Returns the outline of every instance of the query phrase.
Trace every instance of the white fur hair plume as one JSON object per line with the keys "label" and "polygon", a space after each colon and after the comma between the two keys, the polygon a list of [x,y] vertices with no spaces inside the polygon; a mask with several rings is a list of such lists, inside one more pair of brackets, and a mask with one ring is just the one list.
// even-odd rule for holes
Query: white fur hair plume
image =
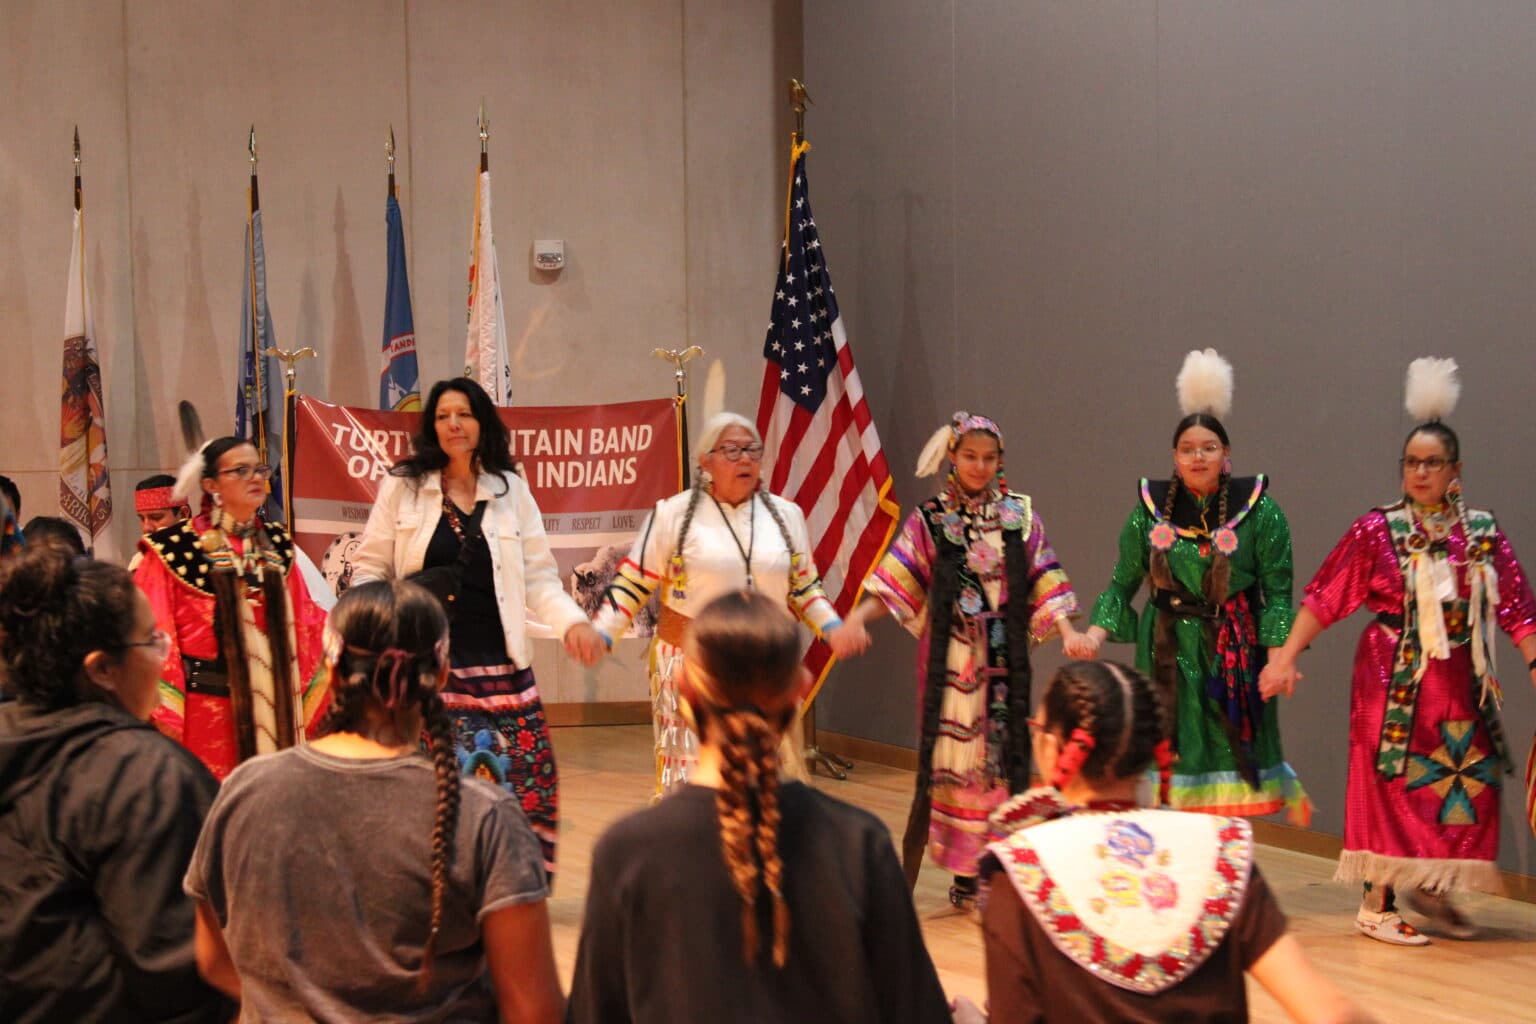
{"label": "white fur hair plume", "polygon": [[941,469],[954,437],[954,427],[952,422],[945,424],[936,430],[924,446],[918,458],[915,475],[920,478],[933,475]]}
{"label": "white fur hair plume", "polygon": [[203,497],[201,482],[204,471],[204,460],[203,451],[211,441],[207,441],[188,454],[178,471],[172,497],[186,499],[193,509],[197,508]]}
{"label": "white fur hair plume", "polygon": [[1453,412],[1459,399],[1461,387],[1458,376],[1458,367],[1453,358],[1422,357],[1412,361],[1407,370],[1405,388],[1405,408],[1418,423],[1441,420]]}
{"label": "white fur hair plume", "polygon": [[723,412],[725,407],[726,373],[723,363],[720,359],[714,359],[708,369],[702,394],[701,405],[702,419],[706,422]]}
{"label": "white fur hair plume", "polygon": [[1182,411],[1185,415],[1204,413],[1220,419],[1226,417],[1231,409],[1234,386],[1233,366],[1212,347],[1201,350],[1192,350],[1187,354],[1176,380],[1177,397]]}

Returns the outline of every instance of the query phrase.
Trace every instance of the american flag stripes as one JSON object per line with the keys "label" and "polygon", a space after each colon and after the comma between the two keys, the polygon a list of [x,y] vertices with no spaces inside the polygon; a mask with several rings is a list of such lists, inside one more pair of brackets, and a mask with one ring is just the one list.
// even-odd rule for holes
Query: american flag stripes
{"label": "american flag stripes", "polygon": [[[764,349],[766,365],[756,422],[765,442],[764,477],[771,491],[796,502],[805,513],[814,561],[822,572],[825,588],[841,616],[846,615],[861,595],[864,581],[884,551],[899,520],[890,475],[838,311],[808,195],[805,167],[809,144],[797,139],[792,152],[786,235]],[[826,644],[817,641],[806,658],[819,688],[832,659]]]}

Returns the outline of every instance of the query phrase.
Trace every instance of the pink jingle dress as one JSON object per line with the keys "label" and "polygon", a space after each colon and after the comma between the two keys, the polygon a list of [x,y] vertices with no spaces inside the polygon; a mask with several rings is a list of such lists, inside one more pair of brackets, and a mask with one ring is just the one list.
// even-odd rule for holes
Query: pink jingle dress
{"label": "pink jingle dress", "polygon": [[1509,543],[1488,514],[1473,509],[1468,515],[1476,531],[1470,559],[1467,528],[1460,522],[1426,553],[1453,572],[1455,597],[1441,600],[1449,657],[1429,657],[1398,734],[1407,741],[1399,773],[1383,772],[1382,759],[1393,732],[1389,719],[1404,703],[1403,678],[1393,679],[1405,609],[1405,580],[1388,515],[1402,506],[1368,512],[1351,526],[1306,588],[1304,603],[1326,628],[1364,605],[1377,616],[1363,631],[1354,658],[1344,847],[1336,878],[1437,891],[1468,889],[1498,892],[1499,789],[1508,764],[1493,685],[1485,692],[1474,666],[1475,621],[1469,622],[1472,567],[1485,560],[1496,573],[1496,597],[1489,595],[1497,624],[1516,643],[1536,631],[1536,599]]}

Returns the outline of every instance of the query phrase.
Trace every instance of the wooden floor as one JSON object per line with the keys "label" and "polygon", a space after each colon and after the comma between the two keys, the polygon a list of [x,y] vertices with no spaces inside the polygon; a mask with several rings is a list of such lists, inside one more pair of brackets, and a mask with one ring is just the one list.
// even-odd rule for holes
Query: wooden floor
{"label": "wooden floor", "polygon": [[[1536,1022],[1536,905],[1486,897],[1466,898],[1464,907],[1484,930],[1482,938],[1466,942],[1437,938],[1428,948],[1395,948],[1357,936],[1352,926],[1358,891],[1331,881],[1331,861],[1261,846],[1257,859],[1309,955],[1324,971],[1383,1022]],[[551,905],[555,947],[563,981],[568,984],[573,967],[594,840],[611,821],[646,804],[652,788],[649,726],[609,726],[552,730],[560,774],[561,816],[558,887]],[[973,918],[954,911],[947,902],[948,876],[925,866],[915,897],[930,952],[948,993],[963,993],[983,1004],[985,984],[980,932]],[[911,794],[913,773],[861,762],[846,783],[817,778],[819,788],[876,814],[899,835]],[[1255,1022],[1287,1021],[1274,1001],[1250,982],[1250,1002]]]}

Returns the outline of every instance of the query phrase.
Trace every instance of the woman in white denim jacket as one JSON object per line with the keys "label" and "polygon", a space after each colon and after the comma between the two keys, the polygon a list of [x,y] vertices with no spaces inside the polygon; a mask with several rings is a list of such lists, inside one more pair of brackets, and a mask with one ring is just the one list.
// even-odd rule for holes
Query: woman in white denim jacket
{"label": "woman in white denim jacket", "polygon": [[562,638],[568,654],[589,666],[602,656],[605,645],[585,614],[563,587],[538,508],[511,455],[509,434],[484,389],[467,377],[438,381],[429,394],[411,456],[398,462],[382,485],[355,557],[353,582],[427,573],[419,579],[445,599],[449,612],[451,677],[441,696],[455,727],[457,753],[462,771],[497,782],[516,795],[543,847],[547,868],[553,873],[558,819],[557,774],[546,722],[533,673],[524,609]]}

